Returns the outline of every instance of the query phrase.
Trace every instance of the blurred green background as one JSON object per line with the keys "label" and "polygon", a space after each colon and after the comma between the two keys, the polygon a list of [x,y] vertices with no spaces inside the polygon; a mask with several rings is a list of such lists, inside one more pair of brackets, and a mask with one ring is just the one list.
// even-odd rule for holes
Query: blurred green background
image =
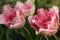
{"label": "blurred green background", "polygon": [[[23,28],[19,30],[15,30],[7,28],[5,25],[1,25],[0,23],[0,40],[60,40],[60,30],[54,35],[56,36],[46,37],[45,36],[41,34],[39,35],[35,35],[35,31],[31,28],[29,22],[28,23],[28,18],[27,16],[26,21],[25,28]],[[36,7],[35,14],[37,14],[37,9],[39,8],[43,8],[47,10],[48,10],[48,8],[52,7],[54,5],[58,7],[60,10],[60,0],[35,0],[35,3],[34,3]],[[0,15],[2,12],[3,6],[7,4],[8,4],[12,7],[14,7],[14,5],[15,5],[17,1],[25,2],[27,0],[0,0]]]}

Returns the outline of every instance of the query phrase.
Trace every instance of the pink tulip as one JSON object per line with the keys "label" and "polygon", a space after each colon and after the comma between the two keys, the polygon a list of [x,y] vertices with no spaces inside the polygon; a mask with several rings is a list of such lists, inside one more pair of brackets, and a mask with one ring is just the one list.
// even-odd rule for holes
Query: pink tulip
{"label": "pink tulip", "polygon": [[29,16],[34,14],[35,10],[35,6],[32,2],[31,0],[26,0],[28,1],[24,3],[18,2],[16,3],[15,8],[21,10],[23,10],[21,11],[25,14],[23,15]]}
{"label": "pink tulip", "polygon": [[31,16],[28,18],[29,22],[30,23],[32,28],[36,31],[36,34],[41,34],[39,33],[44,34],[50,36],[55,34],[58,30],[59,18],[59,11],[57,7],[55,6],[53,6],[53,7],[49,9],[49,11],[42,9],[38,9],[37,13],[38,11],[38,15],[32,16]]}
{"label": "pink tulip", "polygon": [[23,13],[21,11],[17,10],[16,10],[12,8],[8,5],[5,5],[3,8],[3,12],[0,16],[0,24],[4,24],[10,28],[13,29],[17,29],[23,27],[25,23],[25,17]]}
{"label": "pink tulip", "polygon": [[0,24],[5,24],[5,25],[10,27],[8,28],[15,28],[15,29],[23,27],[25,23],[25,17],[29,15],[34,13],[35,7],[35,5],[30,1],[32,0],[26,0],[28,1],[24,3],[20,2],[17,2],[15,6],[13,7],[15,8],[11,8],[9,5],[5,5],[3,8],[3,12],[4,13],[0,14]]}

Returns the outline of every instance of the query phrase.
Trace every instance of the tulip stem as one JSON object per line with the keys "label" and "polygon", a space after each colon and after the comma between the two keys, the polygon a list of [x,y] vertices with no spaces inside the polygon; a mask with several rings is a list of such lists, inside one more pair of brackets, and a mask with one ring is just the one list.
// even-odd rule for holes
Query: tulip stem
{"label": "tulip stem", "polygon": [[28,34],[30,38],[30,40],[33,40],[31,35],[27,28],[25,26],[24,28]]}
{"label": "tulip stem", "polygon": [[9,39],[7,31],[8,33],[9,30],[9,28],[6,32],[6,40],[8,40]]}
{"label": "tulip stem", "polygon": [[9,38],[9,34],[11,30],[9,29],[7,29],[6,34],[6,40],[7,40],[11,39]]}
{"label": "tulip stem", "polygon": [[45,35],[46,40],[49,40],[47,36]]}
{"label": "tulip stem", "polygon": [[42,39],[42,35],[40,39],[41,40]]}
{"label": "tulip stem", "polygon": [[53,36],[56,38],[54,39],[59,40],[59,38],[55,35]]}

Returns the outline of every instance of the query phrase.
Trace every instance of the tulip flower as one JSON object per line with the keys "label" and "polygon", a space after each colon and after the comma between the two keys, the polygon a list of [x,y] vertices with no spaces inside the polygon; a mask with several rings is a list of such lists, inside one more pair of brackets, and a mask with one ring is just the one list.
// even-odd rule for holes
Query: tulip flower
{"label": "tulip flower", "polygon": [[23,11],[21,12],[23,12],[25,16],[29,16],[34,14],[35,10],[35,7],[34,2],[33,4],[31,0],[27,0],[25,3],[19,2],[16,3],[15,8],[21,10]]}
{"label": "tulip flower", "polygon": [[56,34],[57,30],[58,32],[59,24],[59,9],[55,6],[53,6],[53,7],[49,9],[49,11],[42,9],[44,8],[40,9],[37,10],[38,14],[34,16],[30,16],[28,19],[30,24],[31,24],[31,26],[36,32],[36,34],[41,34],[39,33],[49,36]]}
{"label": "tulip flower", "polygon": [[17,29],[23,27],[25,23],[25,17],[23,13],[18,10],[14,10],[16,9],[10,7],[9,5],[5,5],[3,8],[3,11],[1,15],[0,13],[0,24],[4,24],[11,29]]}

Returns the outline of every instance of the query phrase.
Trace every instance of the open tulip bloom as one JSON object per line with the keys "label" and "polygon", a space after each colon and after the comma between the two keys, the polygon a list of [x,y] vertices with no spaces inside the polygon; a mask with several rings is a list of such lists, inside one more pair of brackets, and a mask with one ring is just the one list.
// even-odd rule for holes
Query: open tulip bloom
{"label": "open tulip bloom", "polygon": [[4,24],[10,28],[13,29],[11,28],[16,29],[23,27],[25,23],[25,19],[27,15],[28,17],[31,13],[31,15],[34,13],[35,7],[31,0],[26,0],[28,1],[24,3],[20,2],[17,2],[14,8],[12,8],[8,5],[6,5],[3,7],[3,11],[1,15],[0,13],[0,24]]}
{"label": "open tulip bloom", "polygon": [[25,23],[25,17],[23,13],[18,10],[15,10],[9,7],[9,5],[5,5],[3,8],[3,12],[0,16],[0,24],[4,24],[10,28],[19,28],[19,26],[22,27]]}
{"label": "open tulip bloom", "polygon": [[36,34],[41,34],[39,33],[50,36],[55,34],[58,30],[59,24],[59,9],[55,6],[53,6],[53,7],[49,9],[49,11],[42,9],[44,8],[40,9],[37,10],[38,14],[34,16],[30,16],[28,19],[30,24],[31,24],[31,26],[36,32]]}

